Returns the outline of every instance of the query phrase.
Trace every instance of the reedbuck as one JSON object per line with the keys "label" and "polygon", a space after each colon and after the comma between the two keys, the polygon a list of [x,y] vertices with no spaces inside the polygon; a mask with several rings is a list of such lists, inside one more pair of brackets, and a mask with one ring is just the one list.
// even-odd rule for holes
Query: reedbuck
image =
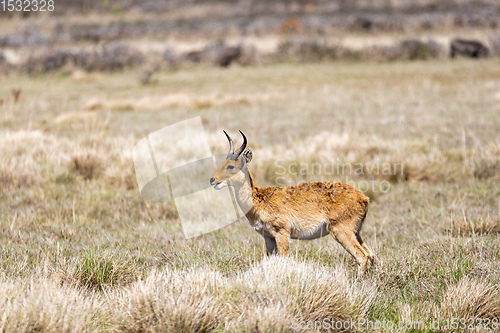
{"label": "reedbuck", "polygon": [[366,271],[368,260],[373,264],[375,258],[373,252],[363,241],[360,235],[360,231],[368,210],[369,198],[352,186],[338,182],[311,182],[289,187],[272,187],[262,188],[256,186],[248,166],[252,158],[252,151],[247,147],[247,140],[244,134],[240,131],[243,138],[243,143],[239,149],[235,151],[233,142],[229,135],[224,131],[230,146],[228,154],[217,173],[209,180],[216,190],[230,185],[234,188],[238,204],[248,219],[252,227],[264,237],[268,255],[275,254],[287,256],[289,248],[289,239],[311,240],[331,234],[355,259],[358,265],[358,274],[362,275]]}

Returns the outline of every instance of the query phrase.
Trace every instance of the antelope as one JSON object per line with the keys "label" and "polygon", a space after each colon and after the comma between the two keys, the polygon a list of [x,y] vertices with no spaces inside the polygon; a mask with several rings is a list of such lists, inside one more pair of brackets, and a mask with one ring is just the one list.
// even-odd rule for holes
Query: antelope
{"label": "antelope", "polygon": [[253,154],[251,149],[247,147],[247,137],[240,131],[243,138],[243,144],[235,151],[233,141],[227,133],[223,131],[229,142],[229,151],[225,160],[220,168],[210,180],[210,184],[217,190],[229,186],[233,188],[239,206],[244,213],[253,229],[263,236],[267,251],[267,256],[275,254],[284,256],[288,255],[290,239],[311,240],[331,234],[335,240],[343,246],[354,258],[358,266],[358,276],[366,272],[368,261],[373,265],[375,257],[372,251],[362,240],[360,231],[368,210],[369,200],[361,191],[347,184],[332,181],[322,182],[318,181],[300,184],[296,186],[280,187],[273,186],[265,188],[258,187],[255,182],[248,166],[252,159]]}

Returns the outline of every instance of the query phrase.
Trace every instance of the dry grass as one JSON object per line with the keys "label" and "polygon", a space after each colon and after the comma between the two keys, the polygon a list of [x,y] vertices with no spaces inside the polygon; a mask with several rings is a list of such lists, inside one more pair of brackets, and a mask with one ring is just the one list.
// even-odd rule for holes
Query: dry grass
{"label": "dry grass", "polygon": [[58,274],[63,282],[83,289],[98,290],[107,290],[128,284],[138,279],[138,273],[135,271],[136,267],[134,261],[125,256],[121,257],[117,257],[108,251],[91,250],[87,250],[74,266],[70,266],[68,271],[60,271]]}
{"label": "dry grass", "polygon": [[70,160],[69,165],[70,170],[76,172],[80,175],[86,180],[90,180],[91,179],[96,178],[101,174],[103,166],[100,157],[94,154],[86,152],[88,153],[80,154],[72,156]]}
{"label": "dry grass", "polygon": [[256,95],[233,94],[229,95],[221,93],[215,93],[205,96],[201,96],[198,94],[191,94],[179,93],[165,96],[160,96],[154,97],[150,96],[138,99],[122,99],[114,101],[109,99],[105,100],[90,100],[84,108],[88,110],[134,111],[159,111],[174,108],[196,109],[213,108],[229,106],[235,104],[252,104],[265,103],[274,100],[281,100],[284,98],[277,94],[254,94]]}
{"label": "dry grass", "polygon": [[480,235],[492,233],[500,233],[500,220],[488,216],[488,217],[473,220],[465,216],[462,218],[454,218],[450,219],[450,226],[444,229],[455,235],[459,235],[470,236]]}
{"label": "dry grass", "polygon": [[100,323],[100,315],[97,310],[101,305],[95,296],[70,287],[61,286],[55,281],[41,277],[35,277],[29,280],[12,280],[0,282],[0,304],[2,315],[0,322],[0,329],[5,332],[77,332],[96,331]]}
{"label": "dry grass", "polygon": [[[76,79],[65,72],[31,79],[18,74],[0,78],[0,96],[9,96],[11,87],[22,87],[23,94],[19,104],[6,103],[0,107],[0,314],[0,327],[6,331],[225,331],[230,332],[289,331],[293,319],[308,320],[362,318],[399,322],[451,316],[498,317],[498,285],[500,278],[499,214],[500,142],[498,138],[500,73],[497,59],[470,60],[428,62],[287,64],[250,68],[237,66],[224,71],[213,68],[195,68],[156,73],[157,85],[139,85],[136,71],[97,75],[98,79]],[[376,250],[379,263],[362,279],[356,279],[354,260],[329,237],[309,242],[291,241],[291,259],[263,258],[264,242],[247,224],[240,222],[201,237],[185,240],[174,203],[146,203],[138,194],[132,159],[132,148],[142,137],[167,125],[200,115],[213,153],[225,153],[228,147],[221,130],[244,131],[254,152],[252,170],[259,185],[331,179],[351,182],[360,188],[367,181],[366,192],[372,199],[362,238]],[[339,170],[325,169],[351,165]]]}
{"label": "dry grass", "polygon": [[[220,329],[231,332],[248,331],[249,326],[259,331],[273,330],[286,332],[292,324],[292,318],[303,320],[320,320],[327,318],[338,320],[356,319],[365,316],[376,294],[376,288],[368,282],[354,281],[348,277],[343,267],[338,267],[332,271],[312,263],[299,262],[292,259],[270,258],[250,267],[248,271],[227,277],[217,271],[202,269],[152,271],[142,279],[123,288],[118,288],[114,285],[108,285],[108,293],[100,294],[88,290],[90,279],[83,279],[83,290],[63,279],[58,285],[58,279],[39,276],[28,282],[5,281],[0,284],[2,291],[3,328],[8,331],[82,331],[98,329],[97,324],[103,324],[114,331],[148,331],[205,332]],[[78,269],[84,276],[88,269],[101,272],[104,268],[93,259],[89,259],[87,253],[83,269]],[[44,308],[44,300],[50,302],[49,306]]]}
{"label": "dry grass", "polygon": [[469,278],[463,278],[455,285],[449,287],[444,296],[441,308],[443,318],[471,318],[475,319],[480,318],[500,318],[500,292],[498,287],[487,281],[473,281]]}

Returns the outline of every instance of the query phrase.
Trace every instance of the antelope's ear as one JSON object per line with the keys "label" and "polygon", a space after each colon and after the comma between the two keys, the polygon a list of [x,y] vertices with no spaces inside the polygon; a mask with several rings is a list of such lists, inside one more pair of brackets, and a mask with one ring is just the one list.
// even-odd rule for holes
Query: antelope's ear
{"label": "antelope's ear", "polygon": [[251,149],[249,148],[248,148],[243,152],[242,157],[242,161],[246,164],[247,164],[252,160],[253,154]]}

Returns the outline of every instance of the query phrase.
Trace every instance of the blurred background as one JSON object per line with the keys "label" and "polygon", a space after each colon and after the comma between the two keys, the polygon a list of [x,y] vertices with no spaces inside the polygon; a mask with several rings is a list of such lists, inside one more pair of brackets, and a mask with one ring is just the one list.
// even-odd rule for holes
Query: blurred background
{"label": "blurred background", "polygon": [[450,55],[450,43],[455,37],[478,41],[485,48],[478,54],[470,50],[461,54],[474,57],[497,56],[500,52],[500,35],[498,28],[500,3],[493,0],[474,1],[458,0],[422,0],[418,1],[400,0],[370,1],[366,0],[310,1],[227,1],[205,0],[183,1],[176,0],[164,1],[62,0],[56,2],[52,12],[5,11],[0,24],[0,68],[4,71],[19,71],[31,73],[45,73],[70,65],[87,70],[103,70],[110,71],[147,64],[141,79],[148,84],[156,71],[200,63],[225,67],[235,63],[250,65],[280,62],[294,60],[311,62],[325,60],[393,60],[442,58]]}

